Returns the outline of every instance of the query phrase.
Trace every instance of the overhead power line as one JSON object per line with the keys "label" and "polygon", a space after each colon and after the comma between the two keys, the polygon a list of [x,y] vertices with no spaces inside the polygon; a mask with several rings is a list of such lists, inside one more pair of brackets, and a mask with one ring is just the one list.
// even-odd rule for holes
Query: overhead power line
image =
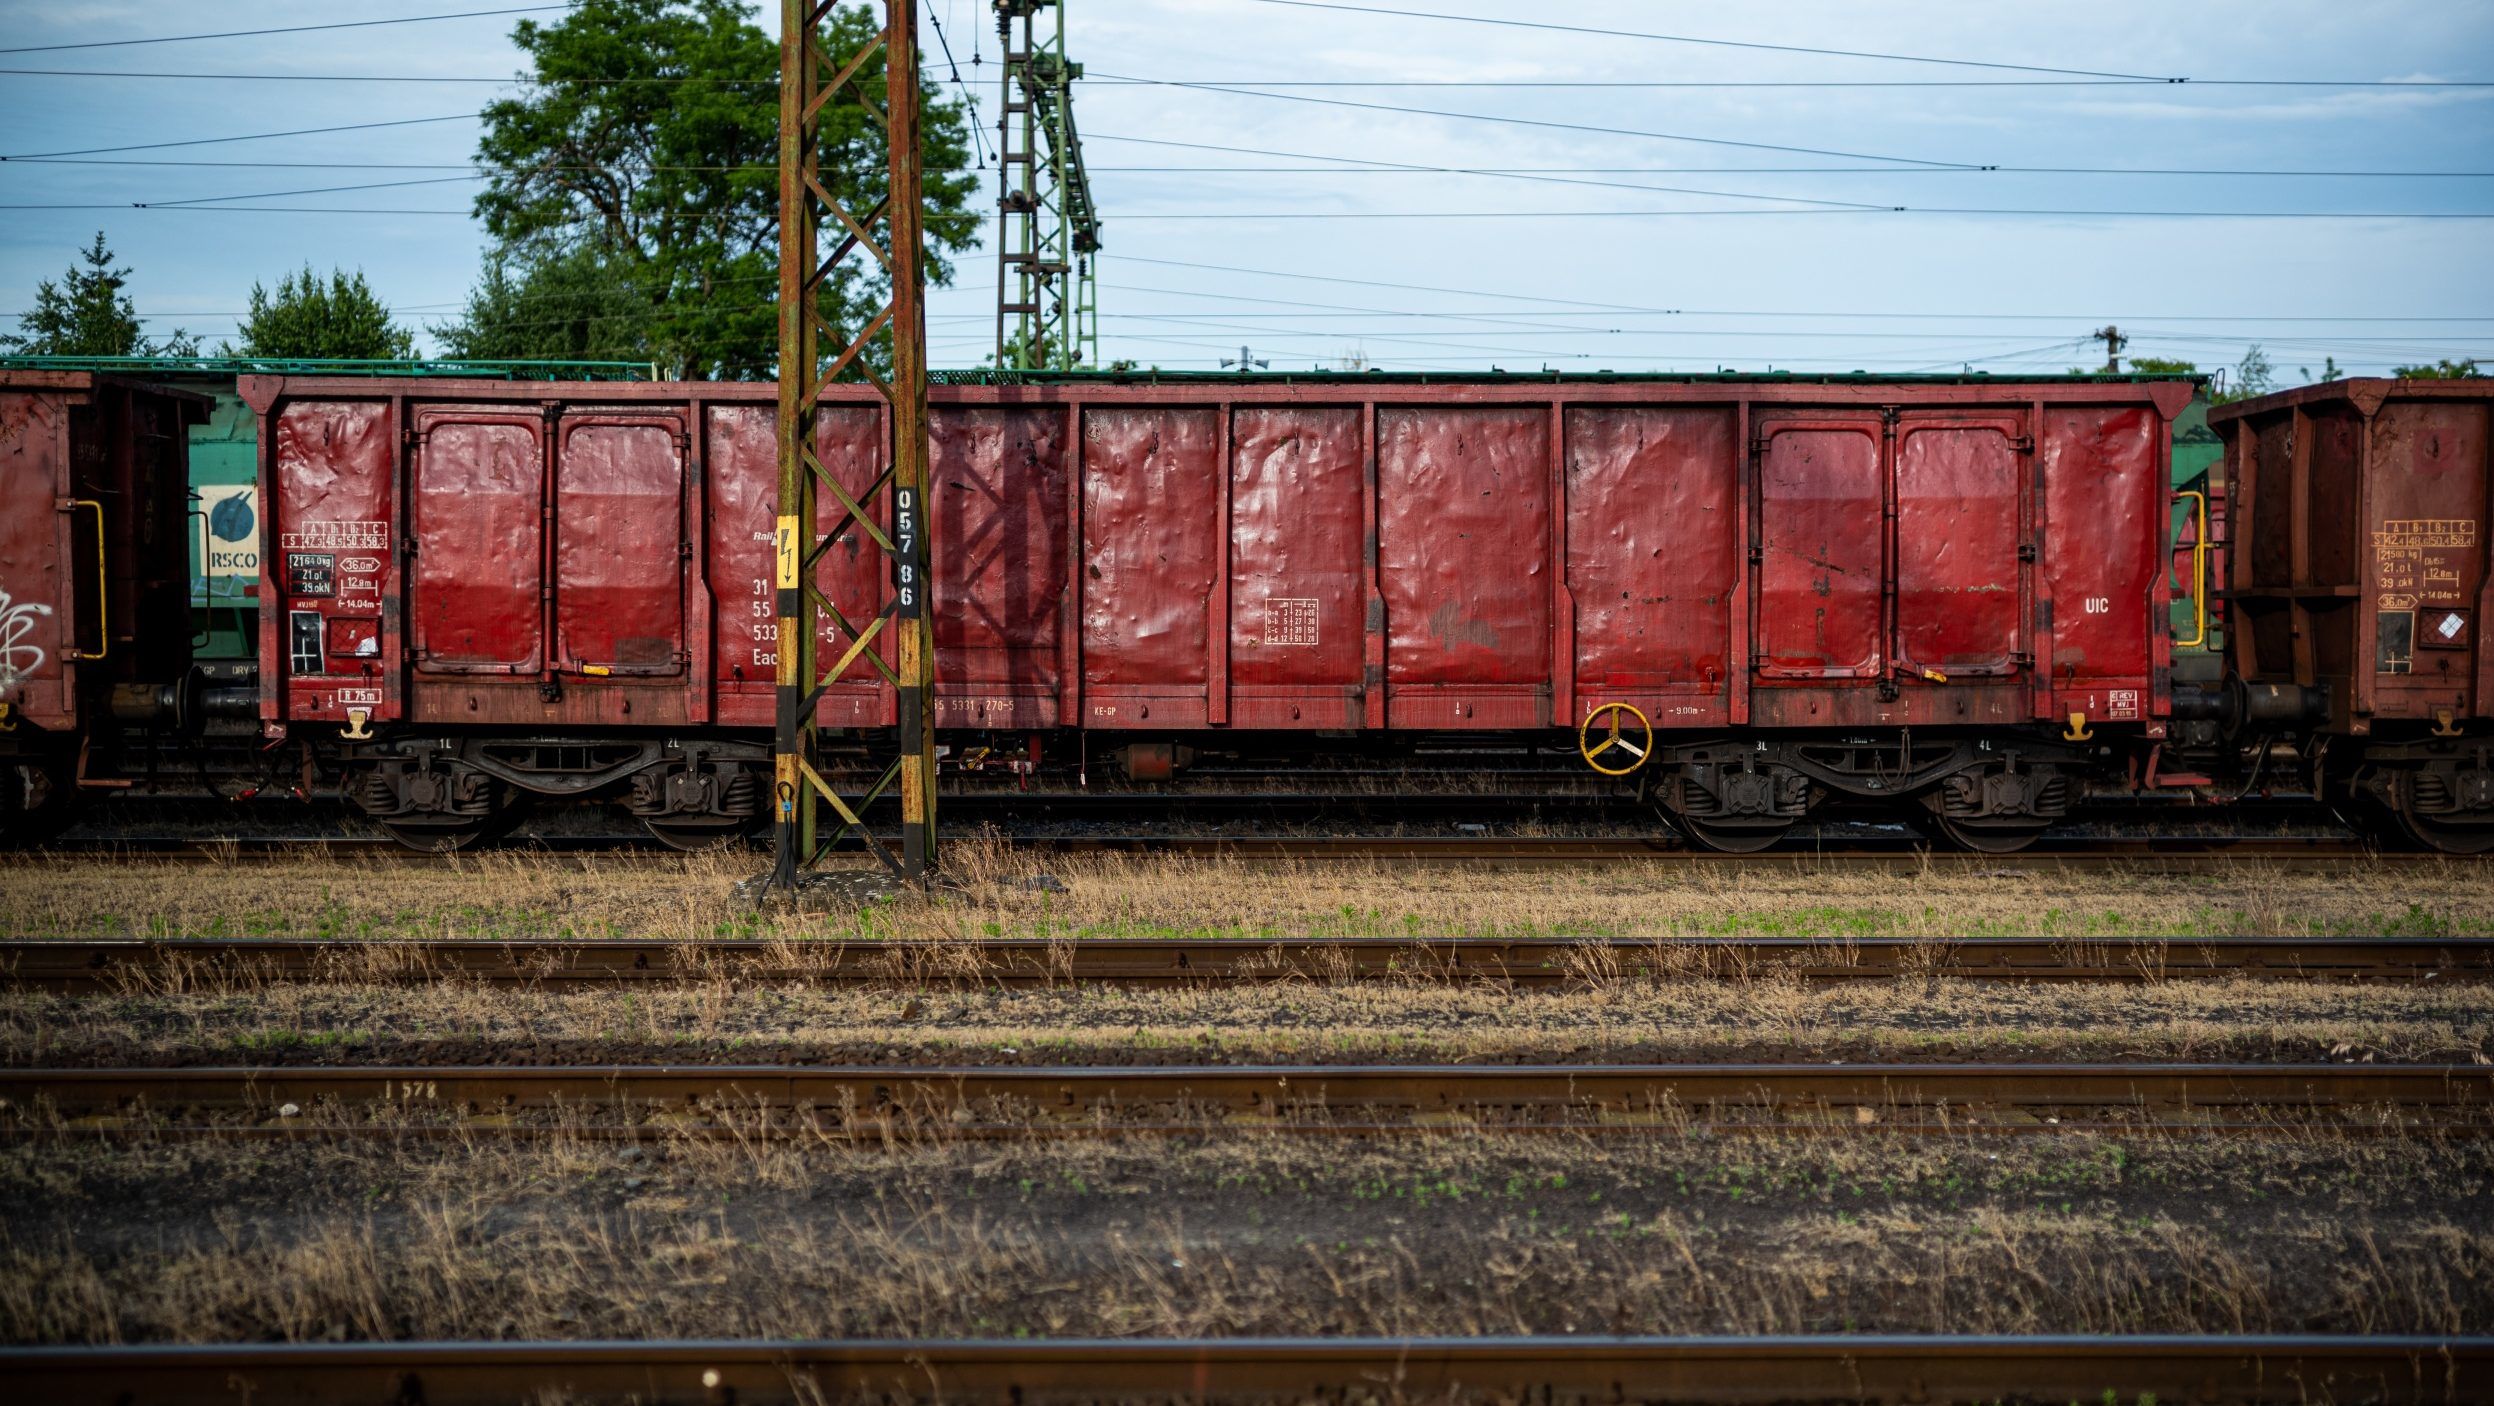
{"label": "overhead power line", "polygon": [[567,10],[575,8],[575,4],[565,3],[476,11],[276,27],[249,30],[0,48],[0,54],[48,52],[286,34]]}
{"label": "overhead power line", "polygon": [[1277,101],[1568,131],[1797,154],[1926,166],[1990,169],[1984,164],[1876,154],[1784,144],[1759,142],[1446,110],[1362,102],[1175,80],[1131,79],[1134,83],[1260,98]]}
{"label": "overhead power line", "polygon": [[1961,67],[2090,78],[2178,84],[2190,81],[2184,77],[2055,67],[2013,63],[1732,40],[1399,9],[1341,3],[1330,0],[1252,0],[1256,3],[1289,7],[1451,22],[1612,38],[1630,38],[1678,44]]}
{"label": "overhead power line", "polygon": [[434,117],[394,120],[212,138],[163,141],[50,152],[0,155],[0,161],[40,161],[67,157],[272,139],[288,137],[422,125],[474,119],[482,115],[476,112]]}
{"label": "overhead power line", "polygon": [[[2045,89],[2173,86],[2167,79],[1809,80],[1397,79],[1280,79],[1250,78],[1188,78],[1188,82],[1259,88],[1599,90],[1900,89]],[[705,83],[723,86],[776,86],[776,78],[737,79],[706,76],[647,76],[548,80],[514,75],[299,73],[0,68],[0,75],[104,79],[498,85],[539,86],[552,82],[582,86],[667,85]],[[2492,80],[2291,79],[2193,79],[2192,87],[2263,87],[2433,90],[2494,88]],[[1157,81],[1099,76],[1081,81],[1112,86],[1142,85]],[[928,77],[969,89],[976,85],[956,72]]]}
{"label": "overhead power line", "polygon": [[[2117,219],[2332,220],[2440,221],[2494,220],[2494,212],[2378,211],[2146,210],[1893,206],[1856,208],[1689,210],[1487,210],[1331,212],[1286,211],[1150,212],[1120,213],[1119,220],[1130,222],[1236,221],[1574,219],[1644,218],[1681,219],[1916,215]],[[291,206],[122,202],[0,203],[0,210],[148,210],[179,213],[273,213],[432,216],[470,216],[471,210],[452,208],[297,207]]]}
{"label": "overhead power line", "polygon": [[[1475,175],[1537,175],[1563,173],[1664,174],[1832,174],[1923,175],[2014,174],[2154,176],[2494,178],[2494,171],[2373,171],[2194,168],[1971,166],[1898,167],[1584,167],[1580,168],[1450,167],[1386,161],[1369,157],[1349,157],[1240,146],[1097,134],[1095,140],[1200,151],[1334,163],[1340,174],[1437,173]],[[1199,167],[1157,169],[1214,172],[1233,170],[1279,170],[1288,168]],[[1107,168],[1094,169],[1143,171],[1157,168]],[[1330,168],[1306,168],[1306,174],[1322,173]]]}

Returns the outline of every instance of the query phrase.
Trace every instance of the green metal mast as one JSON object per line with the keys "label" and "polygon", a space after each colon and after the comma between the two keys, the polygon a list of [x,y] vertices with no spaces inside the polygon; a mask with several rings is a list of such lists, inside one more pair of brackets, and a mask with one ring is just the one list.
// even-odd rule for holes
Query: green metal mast
{"label": "green metal mast", "polygon": [[1001,180],[996,361],[1001,369],[1072,370],[1097,361],[1095,256],[1100,247],[1100,229],[1073,115],[1070,85],[1083,71],[1065,57],[1065,0],[994,0],[1003,59],[999,152]]}

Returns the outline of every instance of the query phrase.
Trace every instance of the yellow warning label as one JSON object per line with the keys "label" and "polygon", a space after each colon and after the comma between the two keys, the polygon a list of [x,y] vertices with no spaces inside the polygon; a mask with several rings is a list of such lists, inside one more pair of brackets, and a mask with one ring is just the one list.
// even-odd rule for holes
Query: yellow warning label
{"label": "yellow warning label", "polygon": [[783,515],[776,520],[775,543],[777,563],[776,579],[778,588],[784,590],[797,588],[800,583],[800,565],[798,524],[800,519],[794,515]]}

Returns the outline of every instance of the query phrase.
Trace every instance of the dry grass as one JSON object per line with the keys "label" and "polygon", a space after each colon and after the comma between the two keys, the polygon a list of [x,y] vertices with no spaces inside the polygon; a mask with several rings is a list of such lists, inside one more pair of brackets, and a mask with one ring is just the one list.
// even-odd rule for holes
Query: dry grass
{"label": "dry grass", "polygon": [[215,863],[49,858],[0,858],[0,931],[23,935],[812,937],[1466,935],[2060,936],[2387,933],[2441,935],[2494,933],[2494,865],[2354,866],[2331,874],[2248,861],[2230,869],[2184,873],[2064,869],[2048,859],[1934,863],[1906,873],[1838,868],[1801,857],[1769,866],[1719,869],[1637,860],[1558,870],[1395,865],[1392,861],[1299,863],[1229,859],[1038,855],[974,842],[947,849],[955,889],[864,904],[823,895],[800,910],[759,911],[730,892],[760,862],[751,855],[559,857],[513,851],[420,866],[358,857]]}
{"label": "dry grass", "polygon": [[2493,1153],[2482,1142],[2307,1138],[2244,1145],[2187,1139],[1868,1140],[1475,1138],[1313,1144],[1246,1135],[1179,1144],[889,1149],[680,1141],[645,1149],[591,1143],[19,1144],[0,1150],[0,1340],[29,1341],[1043,1334],[2471,1331],[2494,1313]]}
{"label": "dry grass", "polygon": [[8,1064],[651,1061],[1009,1063],[1719,1060],[1724,1059],[2351,1060],[2481,1062],[2494,1057],[2494,994],[2484,985],[2347,986],[2239,979],[2073,987],[1946,981],[1871,982],[1826,988],[1770,975],[1748,980],[1682,982],[1623,979],[1533,990],[1395,981],[1169,988],[928,986],[899,989],[822,988],[715,980],[642,988],[545,991],[449,980],[429,985],[244,985],[82,997],[0,994],[0,1061]]}

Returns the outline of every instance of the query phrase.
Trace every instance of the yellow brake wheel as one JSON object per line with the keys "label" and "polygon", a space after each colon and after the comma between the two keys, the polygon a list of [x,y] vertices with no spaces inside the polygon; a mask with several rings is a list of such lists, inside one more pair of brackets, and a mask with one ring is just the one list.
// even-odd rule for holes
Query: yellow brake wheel
{"label": "yellow brake wheel", "polygon": [[[1607,776],[1626,776],[1649,761],[1653,745],[1653,731],[1647,716],[1634,706],[1623,702],[1609,702],[1594,708],[1579,726],[1579,753],[1592,769]],[[1623,719],[1633,719],[1639,737],[1632,741],[1623,725]],[[1598,724],[1607,730],[1598,741],[1594,735]]]}

